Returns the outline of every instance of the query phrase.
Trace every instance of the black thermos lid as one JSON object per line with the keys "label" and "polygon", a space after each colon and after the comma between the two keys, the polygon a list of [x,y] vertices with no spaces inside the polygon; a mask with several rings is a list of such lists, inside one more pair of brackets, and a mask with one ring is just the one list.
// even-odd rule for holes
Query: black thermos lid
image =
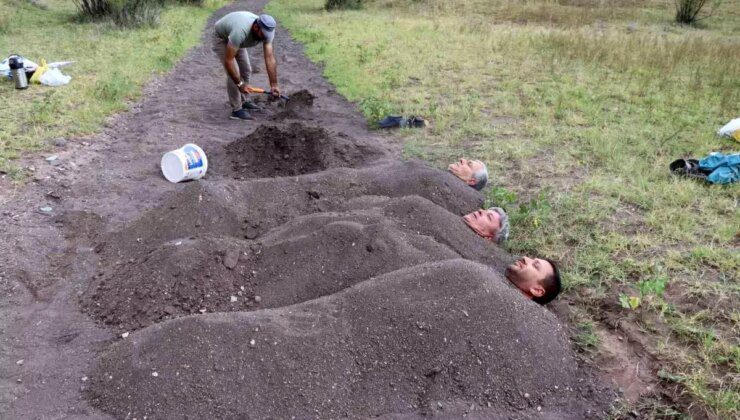
{"label": "black thermos lid", "polygon": [[9,65],[10,69],[23,69],[24,65],[22,57],[21,57],[17,55],[13,55],[9,57]]}

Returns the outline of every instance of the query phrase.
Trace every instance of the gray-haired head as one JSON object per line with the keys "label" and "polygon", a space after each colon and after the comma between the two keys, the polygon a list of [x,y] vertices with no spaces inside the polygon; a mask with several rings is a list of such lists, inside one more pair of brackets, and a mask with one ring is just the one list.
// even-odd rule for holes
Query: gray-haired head
{"label": "gray-haired head", "polygon": [[499,244],[500,244],[507,240],[509,236],[510,231],[510,227],[509,223],[508,216],[502,208],[498,207],[494,207],[489,209],[498,213],[500,217],[500,228],[494,238],[494,241]]}
{"label": "gray-haired head", "polygon": [[488,178],[487,166],[484,163],[482,169],[472,174],[473,179],[475,180],[475,184],[472,185],[473,188],[479,191],[483,189],[486,185]]}

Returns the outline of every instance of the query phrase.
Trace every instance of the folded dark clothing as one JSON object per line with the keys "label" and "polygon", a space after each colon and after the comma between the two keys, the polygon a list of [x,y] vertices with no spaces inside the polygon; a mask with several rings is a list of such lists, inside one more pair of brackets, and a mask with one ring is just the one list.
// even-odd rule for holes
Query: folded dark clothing
{"label": "folded dark clothing", "polygon": [[379,127],[384,129],[395,128],[402,128],[406,127],[419,128],[424,127],[428,125],[427,121],[421,117],[413,116],[408,117],[389,115],[383,119],[378,122]]}

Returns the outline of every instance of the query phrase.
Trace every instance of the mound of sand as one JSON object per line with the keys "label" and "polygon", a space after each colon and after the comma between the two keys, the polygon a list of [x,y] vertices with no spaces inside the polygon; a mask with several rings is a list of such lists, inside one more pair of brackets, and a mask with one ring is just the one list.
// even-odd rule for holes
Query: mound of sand
{"label": "mound of sand", "polygon": [[304,121],[313,119],[312,111],[314,102],[316,98],[313,94],[306,90],[299,90],[299,91],[292,93],[289,100],[285,102],[280,102],[281,106],[277,112],[270,117],[274,121],[296,120],[300,120]]}
{"label": "mound of sand", "polygon": [[466,407],[466,411],[483,410],[481,417],[514,413],[523,417],[537,416],[539,409],[556,418],[600,417],[607,393],[596,392],[592,380],[581,376],[561,327],[549,312],[527,300],[487,267],[464,260],[452,260],[396,271],[359,284],[340,293],[292,306],[259,311],[194,316],[163,322],[144,329],[115,344],[99,357],[91,373],[87,397],[100,409],[116,417],[188,418],[311,417],[360,417],[396,414],[407,416],[424,415],[450,407]]}
{"label": "mound of sand", "polygon": [[420,196],[456,215],[461,215],[477,209],[483,204],[483,196],[452,175],[414,161],[385,163],[359,169],[337,168],[293,178],[261,179],[239,182],[231,180],[209,181],[188,184],[170,196],[162,205],[147,212],[131,224],[101,240],[98,251],[104,250],[109,264],[126,261],[171,240],[209,235],[251,239],[256,239],[269,230],[302,215],[345,209],[353,201],[358,209],[365,201],[356,199],[366,196],[391,197]]}
{"label": "mound of sand", "polygon": [[259,242],[210,237],[196,240],[180,240],[168,242],[148,254],[104,271],[93,280],[81,299],[82,307],[97,320],[127,330],[135,330],[171,317],[208,312],[249,310],[290,305],[334,293],[371,277],[397,269],[431,261],[458,258],[457,254],[428,236],[409,234],[383,223],[383,218],[358,215],[344,218],[370,222],[365,224],[336,217],[316,225],[310,218],[302,223],[291,223],[293,232],[283,230],[276,235],[268,235]]}
{"label": "mound of sand", "polygon": [[262,125],[251,134],[226,146],[226,160],[229,164],[219,163],[226,167],[230,167],[230,175],[236,178],[276,177],[293,176],[320,171],[333,167],[351,167],[366,163],[381,156],[381,152],[370,147],[355,143],[345,135],[340,134],[334,135],[319,127],[311,127],[298,122],[285,126]]}

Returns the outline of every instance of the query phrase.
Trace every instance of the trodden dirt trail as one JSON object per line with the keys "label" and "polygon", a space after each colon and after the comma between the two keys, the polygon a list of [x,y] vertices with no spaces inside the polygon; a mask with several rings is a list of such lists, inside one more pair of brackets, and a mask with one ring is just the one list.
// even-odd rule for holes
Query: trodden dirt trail
{"label": "trodden dirt trail", "polygon": [[[615,395],[574,357],[563,326],[550,312],[523,298],[501,275],[510,256],[465,228],[459,216],[482,206],[482,196],[446,172],[400,159],[399,146],[369,129],[355,107],[336,93],[285,30],[279,30],[275,41],[281,85],[292,98],[288,106],[259,97],[266,110],[247,123],[229,120],[223,70],[207,42],[214,19],[234,10],[259,11],[265,2],[248,0],[218,10],[204,30],[204,44],[193,49],[171,72],[147,85],[145,97],[124,114],[111,119],[104,131],[92,138],[70,139],[53,167],[37,156],[27,162],[35,168],[33,182],[17,191],[3,185],[0,233],[0,418],[308,418],[365,417],[412,418],[429,416],[487,418],[601,418]],[[170,184],[160,174],[158,164],[162,153],[190,142],[200,145],[209,156],[209,174],[197,182]],[[253,50],[252,62],[264,69],[260,51]],[[257,73],[253,84],[267,86],[265,74]]]}

